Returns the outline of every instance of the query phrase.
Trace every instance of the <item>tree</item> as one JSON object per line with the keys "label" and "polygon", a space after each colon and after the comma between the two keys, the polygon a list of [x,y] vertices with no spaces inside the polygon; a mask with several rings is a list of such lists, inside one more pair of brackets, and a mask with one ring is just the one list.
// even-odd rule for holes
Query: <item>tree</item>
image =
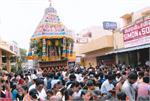
{"label": "tree", "polygon": [[22,48],[20,48],[20,56],[21,62],[26,62],[27,60],[26,61],[26,56],[27,50]]}
{"label": "tree", "polygon": [[25,63],[27,61],[26,56],[27,50],[22,48],[18,49],[20,50],[20,57],[17,57],[17,64],[18,70],[21,70],[22,68],[22,63]]}

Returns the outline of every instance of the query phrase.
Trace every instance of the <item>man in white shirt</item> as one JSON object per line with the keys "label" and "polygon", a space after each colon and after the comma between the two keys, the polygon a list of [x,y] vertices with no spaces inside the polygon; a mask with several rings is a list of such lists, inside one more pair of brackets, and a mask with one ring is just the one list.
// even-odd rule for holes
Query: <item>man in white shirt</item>
{"label": "man in white shirt", "polygon": [[134,88],[133,85],[137,80],[137,74],[134,72],[130,72],[128,76],[128,78],[124,83],[122,86],[122,91],[128,96],[130,101],[135,101],[136,99],[135,100],[136,93]]}
{"label": "man in white shirt", "polygon": [[111,93],[109,92],[112,92],[114,88],[114,85],[112,83],[114,79],[113,75],[108,75],[108,79],[104,81],[101,87],[101,93],[105,95],[110,95]]}
{"label": "man in white shirt", "polygon": [[45,101],[47,96],[46,92],[44,88],[44,81],[42,79],[38,78],[36,79],[36,83],[32,85],[29,89],[29,91],[33,89],[37,89],[39,96],[41,100]]}
{"label": "man in white shirt", "polygon": [[31,80],[32,84],[29,88],[28,91],[32,90],[30,89],[35,89],[35,85],[37,77],[35,74],[31,74]]}
{"label": "man in white shirt", "polygon": [[80,98],[81,96],[81,94],[80,83],[76,81],[71,84],[71,88],[73,91],[74,92],[73,95],[74,98]]}
{"label": "man in white shirt", "polygon": [[51,80],[51,88],[53,88],[55,84],[56,84],[61,81],[58,79],[58,76],[54,76],[54,79]]}

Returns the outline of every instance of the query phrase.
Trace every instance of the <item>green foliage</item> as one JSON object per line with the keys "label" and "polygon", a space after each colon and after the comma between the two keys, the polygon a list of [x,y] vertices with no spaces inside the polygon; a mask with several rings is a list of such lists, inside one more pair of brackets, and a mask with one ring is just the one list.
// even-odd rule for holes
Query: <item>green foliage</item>
{"label": "green foliage", "polygon": [[7,72],[6,66],[4,66],[3,65],[2,70],[6,70]]}
{"label": "green foliage", "polygon": [[27,50],[25,49],[20,48],[20,57],[16,57],[16,60],[17,64],[18,65],[14,66],[15,65],[11,66],[11,70],[12,72],[16,72],[17,70],[21,70],[22,66],[22,62],[23,63],[27,61],[26,57],[27,55],[26,56]]}
{"label": "green foliage", "polygon": [[11,72],[16,72],[17,70],[18,69],[14,66],[11,66]]}
{"label": "green foliage", "polygon": [[27,61],[26,60],[26,56],[27,50],[25,49],[20,48],[20,59],[21,57],[20,61],[23,62]]}

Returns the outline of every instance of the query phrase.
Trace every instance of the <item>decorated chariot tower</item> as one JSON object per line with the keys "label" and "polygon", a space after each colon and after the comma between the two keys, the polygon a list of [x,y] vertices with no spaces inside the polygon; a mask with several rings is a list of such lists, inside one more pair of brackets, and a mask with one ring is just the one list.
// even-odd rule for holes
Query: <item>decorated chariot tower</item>
{"label": "decorated chariot tower", "polygon": [[74,43],[73,37],[72,35],[72,31],[68,30],[63,24],[60,20],[56,10],[51,6],[51,2],[50,1],[50,5],[47,9],[46,7],[45,13],[41,21],[40,22],[31,38],[30,42],[30,46],[28,55],[28,59],[30,59],[38,62],[40,67],[46,71],[54,69],[59,68],[59,69],[67,66],[69,62],[73,62],[75,59],[75,55],[73,51]]}

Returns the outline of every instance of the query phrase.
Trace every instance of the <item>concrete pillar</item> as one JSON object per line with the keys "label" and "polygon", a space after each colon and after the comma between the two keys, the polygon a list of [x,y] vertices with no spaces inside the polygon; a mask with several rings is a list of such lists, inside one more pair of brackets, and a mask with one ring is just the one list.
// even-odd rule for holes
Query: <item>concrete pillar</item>
{"label": "concrete pillar", "polygon": [[0,71],[2,68],[2,50],[0,48]]}
{"label": "concrete pillar", "polygon": [[118,54],[116,53],[115,57],[116,61],[116,63],[117,65],[119,61],[118,57]]}
{"label": "concrete pillar", "polygon": [[130,58],[130,53],[129,52],[127,53],[128,59],[128,65],[131,65]]}
{"label": "concrete pillar", "polygon": [[[138,50],[137,52],[137,63],[141,62],[140,61],[140,55]],[[138,63],[138,65],[139,65],[139,64]]]}
{"label": "concrete pillar", "polygon": [[11,70],[10,57],[10,53],[6,53],[6,67],[8,72],[12,71]]}

